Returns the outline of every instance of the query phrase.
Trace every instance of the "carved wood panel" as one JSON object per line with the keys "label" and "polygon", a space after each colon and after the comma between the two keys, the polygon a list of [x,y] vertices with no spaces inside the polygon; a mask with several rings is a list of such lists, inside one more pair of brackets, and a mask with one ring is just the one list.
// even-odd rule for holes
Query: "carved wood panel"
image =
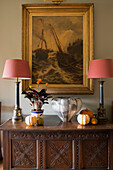
{"label": "carved wood panel", "polygon": [[107,169],[108,167],[108,141],[106,140],[93,140],[89,139],[91,140],[86,140],[82,141],[81,147],[81,151],[82,167],[83,165],[82,169],[85,169],[96,168],[94,169],[98,168],[96,169],[101,168],[99,169],[103,168]]}
{"label": "carved wood panel", "polygon": [[47,169],[58,168],[72,168],[73,164],[72,166],[73,160],[73,153],[74,155],[72,148],[72,141],[57,141],[51,140],[53,141],[47,141],[46,144],[46,167]]}
{"label": "carved wood panel", "polygon": [[19,168],[19,170],[23,168],[30,169],[64,169],[77,169],[75,170],[90,169],[88,170],[95,169],[99,170],[102,169],[108,169],[109,163],[109,159],[108,157],[109,151],[108,147],[109,143],[109,135],[108,131],[104,131],[104,133],[99,131],[47,131],[49,132],[43,131],[38,131],[40,132],[32,131],[23,131],[17,132],[13,131],[15,132],[10,132],[9,135],[11,142],[11,153],[12,161],[11,159],[12,164],[11,167],[17,169],[15,168]]}
{"label": "carved wood panel", "polygon": [[108,132],[100,133],[102,132],[92,132],[94,131],[89,132],[81,131],[76,131],[78,132],[72,131],[71,133],[67,131],[65,132],[60,131],[62,132],[55,131],[54,133],[54,131],[48,132],[44,131],[46,132],[40,131],[42,132],[38,131],[40,132],[30,131],[31,132],[27,131],[14,132],[16,131],[10,133],[10,137],[11,139],[32,140],[55,140],[53,139],[58,140],[74,140],[78,141],[79,140],[83,140],[87,139],[88,140],[92,139],[93,141],[93,139],[96,140],[94,139],[100,140],[98,139],[103,139],[103,140],[108,138],[109,136]]}
{"label": "carved wood panel", "polygon": [[11,155],[12,153],[12,168],[15,167],[20,167],[20,168],[24,167],[28,168],[29,167],[36,167],[36,141],[22,140],[12,140]]}

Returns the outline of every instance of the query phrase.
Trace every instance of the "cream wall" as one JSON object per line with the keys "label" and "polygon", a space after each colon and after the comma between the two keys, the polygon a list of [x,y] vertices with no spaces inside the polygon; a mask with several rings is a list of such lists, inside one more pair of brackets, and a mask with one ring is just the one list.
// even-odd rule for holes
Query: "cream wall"
{"label": "cream wall", "polygon": [[[21,43],[22,41],[22,29],[21,31],[22,23],[22,4],[45,3],[43,0],[0,0],[0,100],[2,103],[2,122],[12,117],[12,112],[14,104],[14,81],[10,80],[3,80],[2,78],[2,74],[4,66],[6,59],[16,59],[14,58],[21,59],[22,57],[21,49],[22,45]],[[65,2],[68,3],[94,3],[94,50],[95,56],[94,54],[95,59],[102,58],[113,58],[113,0],[69,0]],[[94,91],[95,89],[94,95],[76,95],[76,97],[80,97],[82,100],[83,104],[83,108],[86,107],[92,109],[95,113],[98,106],[98,96],[99,92],[97,79],[94,83]],[[113,99],[113,79],[107,79],[104,87],[105,93],[105,106],[107,110],[107,116],[110,120],[112,115],[111,110],[111,103]],[[29,103],[29,101],[22,96],[21,97],[21,105],[23,112],[23,114],[29,114],[31,109]],[[51,107],[51,104],[44,106],[45,110],[45,114],[56,114],[52,111]]]}

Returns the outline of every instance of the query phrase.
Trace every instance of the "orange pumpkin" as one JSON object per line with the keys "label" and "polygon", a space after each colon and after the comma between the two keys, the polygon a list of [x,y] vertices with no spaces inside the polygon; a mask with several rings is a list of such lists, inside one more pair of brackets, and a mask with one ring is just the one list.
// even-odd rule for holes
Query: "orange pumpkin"
{"label": "orange pumpkin", "polygon": [[86,115],[87,114],[90,118],[94,118],[92,117],[94,116],[92,111],[87,109],[85,109],[81,111],[80,114],[85,114]]}

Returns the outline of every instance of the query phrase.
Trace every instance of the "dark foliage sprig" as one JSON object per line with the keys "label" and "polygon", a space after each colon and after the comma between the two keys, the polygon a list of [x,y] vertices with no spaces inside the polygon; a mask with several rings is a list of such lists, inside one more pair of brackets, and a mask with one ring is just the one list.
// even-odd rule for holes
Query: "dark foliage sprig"
{"label": "dark foliage sprig", "polygon": [[39,92],[31,88],[27,88],[26,90],[21,93],[25,95],[24,97],[29,99],[31,103],[35,103],[33,102],[38,101],[40,103],[44,104],[48,104],[48,98],[52,98],[51,97],[47,92],[46,94],[47,89],[43,89]]}

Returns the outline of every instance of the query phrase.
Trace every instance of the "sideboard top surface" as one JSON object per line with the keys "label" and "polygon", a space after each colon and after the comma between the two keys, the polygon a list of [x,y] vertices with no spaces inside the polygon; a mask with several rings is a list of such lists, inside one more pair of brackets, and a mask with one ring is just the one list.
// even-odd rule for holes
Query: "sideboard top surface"
{"label": "sideboard top surface", "polygon": [[26,125],[25,121],[21,122],[17,121],[16,122],[12,122],[12,120],[10,119],[6,122],[0,126],[0,130],[6,131],[13,130],[18,130],[22,131],[25,130],[29,131],[32,130],[41,131],[46,131],[44,130],[52,131],[50,130],[56,131],[61,130],[59,131],[66,130],[106,130],[113,129],[113,124],[109,122],[103,123],[96,125],[82,125],[78,124],[73,118],[72,122],[61,122],[59,118],[58,117],[58,116],[53,115],[55,116],[44,116],[44,126],[30,126]]}

